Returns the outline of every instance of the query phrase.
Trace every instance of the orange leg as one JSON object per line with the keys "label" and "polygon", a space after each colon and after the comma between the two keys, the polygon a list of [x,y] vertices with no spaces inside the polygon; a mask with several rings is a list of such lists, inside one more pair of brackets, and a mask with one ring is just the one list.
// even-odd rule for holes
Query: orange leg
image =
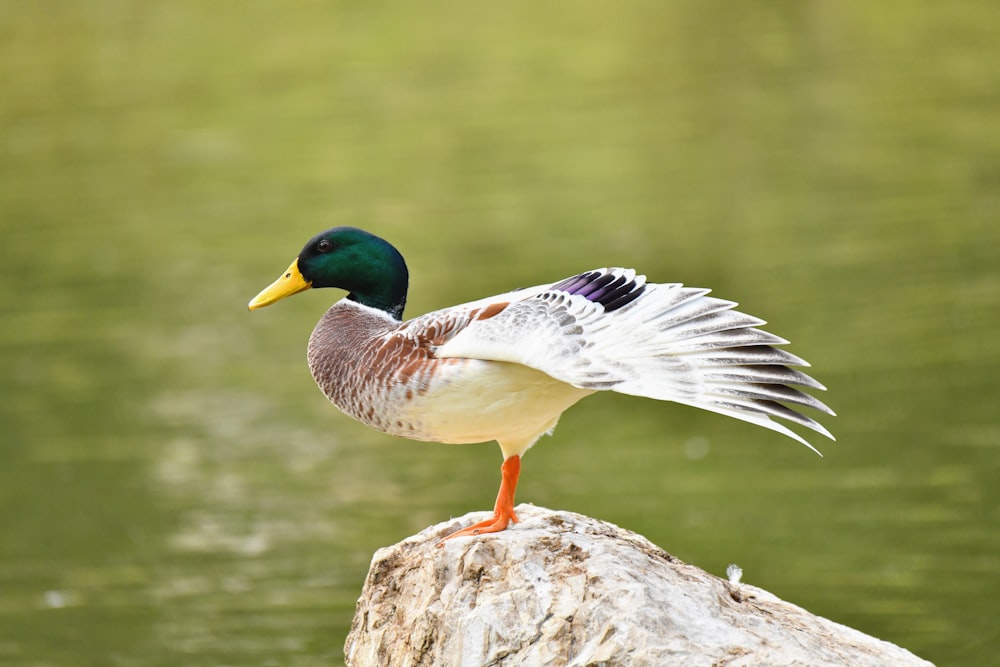
{"label": "orange leg", "polygon": [[514,455],[504,461],[501,467],[502,479],[495,505],[493,518],[480,522],[457,531],[442,539],[437,545],[442,548],[444,541],[457,537],[468,536],[504,531],[510,523],[519,521],[514,512],[514,497],[520,471],[520,456]]}

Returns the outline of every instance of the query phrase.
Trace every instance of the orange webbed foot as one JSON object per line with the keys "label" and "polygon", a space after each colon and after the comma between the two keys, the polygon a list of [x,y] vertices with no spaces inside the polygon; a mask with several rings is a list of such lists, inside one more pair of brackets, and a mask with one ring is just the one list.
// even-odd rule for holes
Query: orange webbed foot
{"label": "orange webbed foot", "polygon": [[501,468],[502,477],[500,488],[494,509],[494,516],[488,519],[459,530],[443,538],[436,546],[440,548],[444,546],[445,541],[458,537],[472,536],[503,531],[508,528],[509,523],[519,521],[513,509],[514,503],[514,495],[520,471],[520,457],[515,455],[505,460]]}
{"label": "orange webbed foot", "polygon": [[454,532],[444,538],[435,546],[443,547],[445,541],[458,537],[473,536],[482,534],[499,532],[507,529],[511,522],[518,522],[516,517],[512,512],[509,516],[497,515],[489,519],[474,524]]}

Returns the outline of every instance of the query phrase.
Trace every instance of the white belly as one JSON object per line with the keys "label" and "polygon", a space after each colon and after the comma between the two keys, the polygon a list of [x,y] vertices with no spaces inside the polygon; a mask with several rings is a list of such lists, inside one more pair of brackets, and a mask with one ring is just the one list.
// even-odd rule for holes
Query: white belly
{"label": "white belly", "polygon": [[437,376],[426,392],[416,395],[408,403],[402,418],[414,429],[400,435],[448,443],[470,443],[498,440],[506,456],[523,453],[538,437],[552,429],[563,411],[594,391],[574,387],[533,369],[517,364],[502,362],[470,360],[466,363],[453,366]]}

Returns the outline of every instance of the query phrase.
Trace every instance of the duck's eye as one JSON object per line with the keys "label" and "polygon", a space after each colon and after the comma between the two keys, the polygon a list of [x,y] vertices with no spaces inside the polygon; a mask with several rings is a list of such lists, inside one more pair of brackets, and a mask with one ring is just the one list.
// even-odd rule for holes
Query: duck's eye
{"label": "duck's eye", "polygon": [[319,252],[327,252],[333,248],[334,244],[330,241],[326,239],[323,239],[318,242],[317,248]]}

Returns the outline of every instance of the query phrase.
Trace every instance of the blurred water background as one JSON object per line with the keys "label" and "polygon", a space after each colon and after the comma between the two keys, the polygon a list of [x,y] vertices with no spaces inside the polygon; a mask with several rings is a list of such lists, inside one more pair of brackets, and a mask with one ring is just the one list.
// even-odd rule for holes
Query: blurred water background
{"label": "blurred water background", "polygon": [[500,460],[498,447],[409,443],[372,432],[338,414],[314,387],[303,358],[308,333],[337,292],[310,292],[251,315],[245,302],[283,270],[309,236],[334,225],[359,225],[393,240],[411,264],[410,315],[603,265],[635,266],[654,280],[705,286],[769,321],[827,386],[837,444],[814,439],[824,458],[777,434],[690,408],[613,395],[590,397],[526,457],[518,500],[588,514],[640,532],[673,554],[720,576],[735,561],[749,583],[943,664],[1000,665],[1000,408],[1000,220],[1000,7],[995,3],[871,3],[867,2],[471,4],[58,0],[42,3],[0,2],[0,665],[341,665],[343,642],[372,552],[435,522],[492,505]]}

